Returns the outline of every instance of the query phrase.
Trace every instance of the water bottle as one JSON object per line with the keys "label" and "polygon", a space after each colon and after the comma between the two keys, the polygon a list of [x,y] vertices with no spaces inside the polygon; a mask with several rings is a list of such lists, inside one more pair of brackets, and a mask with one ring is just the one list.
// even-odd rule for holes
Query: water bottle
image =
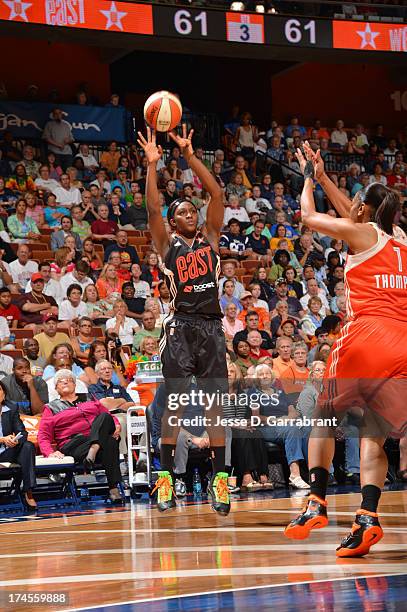
{"label": "water bottle", "polygon": [[194,468],[193,481],[193,493],[195,497],[200,497],[202,493],[202,486],[201,479],[198,468]]}
{"label": "water bottle", "polygon": [[13,332],[10,332],[9,337],[9,344],[10,344],[14,345],[15,343],[16,336],[15,335]]}

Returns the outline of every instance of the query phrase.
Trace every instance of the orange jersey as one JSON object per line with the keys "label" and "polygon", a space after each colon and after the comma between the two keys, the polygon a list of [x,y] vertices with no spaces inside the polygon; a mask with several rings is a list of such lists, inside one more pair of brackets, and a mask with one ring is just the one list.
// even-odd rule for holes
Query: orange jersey
{"label": "orange jersey", "polygon": [[396,238],[388,235],[378,228],[376,224],[372,223],[378,234],[377,244],[362,253],[347,256],[345,268],[345,291],[349,320],[354,320],[364,316],[376,316],[389,318],[407,323],[407,245]]}

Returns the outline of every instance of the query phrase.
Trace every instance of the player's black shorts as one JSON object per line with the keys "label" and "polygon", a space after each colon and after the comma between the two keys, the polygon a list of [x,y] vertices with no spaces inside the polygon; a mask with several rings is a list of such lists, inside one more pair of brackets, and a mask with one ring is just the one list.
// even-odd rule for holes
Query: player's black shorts
{"label": "player's black shorts", "polygon": [[227,381],[226,346],[221,319],[209,319],[198,316],[185,318],[177,314],[168,317],[164,322],[159,344],[163,374],[169,392],[176,391],[181,392],[182,388],[187,388],[195,377],[198,387],[213,391],[228,392]]}

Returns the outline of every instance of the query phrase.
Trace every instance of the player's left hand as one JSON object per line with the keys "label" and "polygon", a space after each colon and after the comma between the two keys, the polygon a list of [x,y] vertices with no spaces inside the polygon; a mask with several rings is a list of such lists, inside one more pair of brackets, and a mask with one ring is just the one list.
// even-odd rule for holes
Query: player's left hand
{"label": "player's left hand", "polygon": [[192,128],[187,136],[187,127],[185,123],[182,126],[182,137],[177,134],[174,130],[168,133],[175,143],[179,146],[184,157],[187,159],[193,155],[194,151],[192,145],[192,139],[194,131]]}

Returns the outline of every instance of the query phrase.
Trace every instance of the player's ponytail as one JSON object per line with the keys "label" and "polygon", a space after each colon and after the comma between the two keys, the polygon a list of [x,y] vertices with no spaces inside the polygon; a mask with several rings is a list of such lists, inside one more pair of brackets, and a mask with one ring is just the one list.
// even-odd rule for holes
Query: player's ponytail
{"label": "player's ponytail", "polygon": [[380,229],[391,236],[393,233],[393,225],[395,217],[400,208],[400,199],[398,193],[388,188],[380,183],[372,183],[367,189],[363,201],[373,209],[372,220],[374,220]]}

